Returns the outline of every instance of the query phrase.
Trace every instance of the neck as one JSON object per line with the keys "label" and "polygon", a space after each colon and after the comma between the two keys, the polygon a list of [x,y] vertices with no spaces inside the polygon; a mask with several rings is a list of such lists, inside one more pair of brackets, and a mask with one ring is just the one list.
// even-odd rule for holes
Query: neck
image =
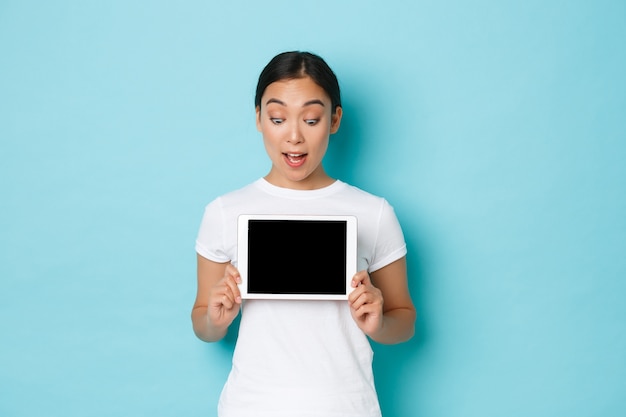
{"label": "neck", "polygon": [[328,186],[335,182],[335,179],[329,176],[325,171],[321,169],[303,179],[296,178],[292,179],[279,175],[272,169],[264,178],[269,183],[278,187],[300,190],[311,190],[323,188]]}

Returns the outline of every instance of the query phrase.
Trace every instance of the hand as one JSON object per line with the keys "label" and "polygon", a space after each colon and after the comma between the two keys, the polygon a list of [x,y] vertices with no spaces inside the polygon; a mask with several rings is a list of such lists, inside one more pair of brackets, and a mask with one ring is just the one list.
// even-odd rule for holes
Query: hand
{"label": "hand", "polygon": [[349,303],[352,316],[359,328],[370,337],[381,330],[383,325],[383,299],[382,292],[372,284],[370,277],[367,271],[363,270],[354,275],[352,282],[352,286],[354,289],[349,296]]}
{"label": "hand", "polygon": [[208,305],[208,313],[210,322],[217,327],[225,327],[229,326],[238,314],[242,301],[238,285],[236,285],[241,283],[241,278],[239,272],[232,264],[228,264],[225,270],[224,277],[220,279],[210,291]]}

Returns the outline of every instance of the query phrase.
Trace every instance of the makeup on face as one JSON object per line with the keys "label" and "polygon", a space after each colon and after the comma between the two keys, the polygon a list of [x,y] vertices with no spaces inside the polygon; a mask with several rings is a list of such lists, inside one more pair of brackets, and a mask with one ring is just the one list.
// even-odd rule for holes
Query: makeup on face
{"label": "makeup on face", "polygon": [[317,188],[328,185],[332,180],[323,169],[322,160],[326,152],[333,122],[330,99],[322,88],[307,77],[275,82],[269,85],[264,93],[260,108],[257,108],[257,128],[262,133],[266,150],[272,162],[272,168],[266,179],[280,186],[291,188]]}

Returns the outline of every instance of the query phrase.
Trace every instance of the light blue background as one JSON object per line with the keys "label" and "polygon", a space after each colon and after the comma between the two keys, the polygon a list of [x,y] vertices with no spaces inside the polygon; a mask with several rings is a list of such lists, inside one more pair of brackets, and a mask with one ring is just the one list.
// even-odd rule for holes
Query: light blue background
{"label": "light blue background", "polygon": [[337,73],[343,88],[345,117],[340,133],[333,137],[326,164],[330,173],[388,199],[395,207],[407,237],[411,290],[419,312],[417,337],[402,346],[376,346],[375,368],[382,407],[387,417],[623,416],[626,409],[626,7],[625,1],[330,1],[216,2],[204,1],[1,1],[0,8],[0,416],[211,416],[229,367],[233,339],[206,345],[193,336],[189,316],[195,293],[195,238],[204,205],[218,195],[251,182],[268,171],[269,163],[254,125],[253,94],[259,71],[275,53],[298,48],[322,54]]}

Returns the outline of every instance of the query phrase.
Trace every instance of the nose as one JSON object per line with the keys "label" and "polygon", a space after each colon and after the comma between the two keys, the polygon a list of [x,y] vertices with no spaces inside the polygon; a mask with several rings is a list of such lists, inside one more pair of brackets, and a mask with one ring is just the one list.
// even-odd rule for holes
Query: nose
{"label": "nose", "polygon": [[287,140],[288,143],[295,144],[303,142],[304,140],[303,136],[302,136],[300,128],[297,123],[294,123],[291,129],[290,128],[289,136]]}

